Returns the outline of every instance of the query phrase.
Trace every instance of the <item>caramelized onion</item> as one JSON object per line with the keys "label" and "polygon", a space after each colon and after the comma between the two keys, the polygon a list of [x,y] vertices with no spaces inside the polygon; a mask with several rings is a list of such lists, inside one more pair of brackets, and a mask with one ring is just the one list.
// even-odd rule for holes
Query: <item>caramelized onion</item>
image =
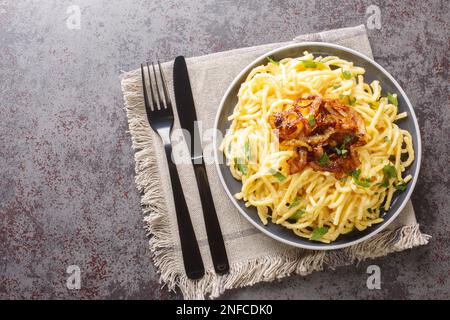
{"label": "caramelized onion", "polygon": [[290,165],[290,174],[294,174],[301,171],[307,164],[307,158],[308,154],[306,149],[304,148],[298,148],[296,155],[288,160],[288,164]]}
{"label": "caramelized onion", "polygon": [[[284,111],[270,115],[269,122],[272,128],[278,130],[278,136],[282,146],[295,151],[294,155],[288,162],[292,174],[299,172],[308,164],[315,170],[333,172],[338,179],[357,168],[360,164],[357,152],[355,148],[365,144],[363,138],[366,132],[364,122],[360,115],[352,108],[342,104],[337,100],[327,100],[317,96],[311,96],[297,99],[292,107]],[[310,116],[305,117],[303,111]]]}

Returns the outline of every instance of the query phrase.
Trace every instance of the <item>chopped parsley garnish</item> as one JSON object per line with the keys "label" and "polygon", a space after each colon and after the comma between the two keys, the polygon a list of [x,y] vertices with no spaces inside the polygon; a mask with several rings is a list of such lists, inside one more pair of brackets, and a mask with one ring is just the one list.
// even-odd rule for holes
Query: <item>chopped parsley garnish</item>
{"label": "chopped parsley garnish", "polygon": [[394,166],[390,165],[385,165],[383,168],[384,178],[383,182],[380,185],[387,188],[389,185],[389,180],[392,178],[396,177],[396,170]]}
{"label": "chopped parsley garnish", "polygon": [[290,209],[295,207],[298,206],[299,202],[300,204],[300,197],[296,196],[292,202],[292,204],[291,202],[288,208]]}
{"label": "chopped parsley garnish", "polygon": [[351,79],[352,77],[352,76],[351,72],[347,70],[343,70],[342,73],[343,77],[346,79]]}
{"label": "chopped parsley garnish", "polygon": [[389,178],[393,178],[396,177],[396,170],[394,166],[390,165],[385,165],[383,168],[383,173],[389,177]]}
{"label": "chopped parsley garnish", "polygon": [[336,153],[341,156],[345,157],[348,153],[348,150],[343,148],[344,149],[335,148]]}
{"label": "chopped parsley garnish", "polygon": [[405,191],[407,187],[406,183],[402,182],[404,183],[400,183],[395,186],[396,189],[400,191]]}
{"label": "chopped parsley garnish", "polygon": [[286,178],[283,174],[278,171],[273,169],[269,169],[269,172],[281,182],[283,182]]}
{"label": "chopped parsley garnish", "polygon": [[366,179],[362,180],[354,180],[354,182],[358,185],[363,187],[366,188],[370,186],[370,179]]}
{"label": "chopped parsley garnish", "polygon": [[383,137],[384,142],[389,143],[389,138],[386,136]]}
{"label": "chopped parsley garnish", "polygon": [[324,152],[321,157],[319,161],[320,165],[322,166],[326,166],[330,161],[328,154]]}
{"label": "chopped parsley garnish", "polygon": [[353,137],[349,135],[345,135],[343,141],[343,146],[345,147],[346,144],[350,142],[353,138]]}
{"label": "chopped parsley garnish", "polygon": [[359,179],[361,171],[360,169],[355,169],[357,170],[354,170],[351,174],[354,179]]}
{"label": "chopped parsley garnish", "polygon": [[390,155],[389,158],[390,161],[395,162],[396,158],[395,155]]}
{"label": "chopped parsley garnish", "polygon": [[397,96],[393,94],[389,93],[388,93],[387,97],[390,103],[396,106],[398,106],[398,103]]}
{"label": "chopped parsley garnish", "polygon": [[356,98],[352,97],[349,97],[349,105],[352,106],[356,103]]}
{"label": "chopped parsley garnish", "polygon": [[296,222],[297,220],[301,218],[301,216],[305,214],[305,210],[301,209],[300,209],[296,211],[292,216],[288,218],[288,221],[292,222]]}
{"label": "chopped parsley garnish", "polygon": [[353,181],[358,185],[366,188],[370,186],[371,180],[368,178],[361,180],[360,178],[361,170],[359,169],[355,170],[354,170],[351,175],[352,175]]}
{"label": "chopped parsley garnish", "polygon": [[372,208],[368,208],[367,210],[369,213],[373,213],[373,212]]}
{"label": "chopped parsley garnish", "polygon": [[346,148],[346,144],[350,142],[353,138],[353,137],[349,135],[345,135],[343,141],[343,142],[340,148],[335,148],[337,154],[345,157],[348,153],[348,150]]}
{"label": "chopped parsley garnish", "polygon": [[302,63],[305,68],[315,68],[317,67],[317,63],[315,61],[309,60],[302,60]]}
{"label": "chopped parsley garnish", "polygon": [[269,62],[274,64],[277,65],[279,64],[279,61],[273,60],[275,59],[271,56],[268,56],[267,59]]}
{"label": "chopped parsley garnish", "polygon": [[251,159],[251,152],[248,140],[244,145],[244,150],[246,158],[249,160]]}
{"label": "chopped parsley garnish", "polygon": [[347,177],[346,177],[339,179],[339,181],[343,183],[347,182]]}
{"label": "chopped parsley garnish", "polygon": [[310,114],[308,118],[308,122],[309,126],[313,127],[314,126],[316,122],[313,114]]}
{"label": "chopped parsley garnish", "polygon": [[333,89],[337,89],[341,87],[341,84],[335,84],[333,87]]}
{"label": "chopped parsley garnish", "polygon": [[240,172],[245,175],[247,175],[248,171],[248,169],[247,165],[244,164],[241,159],[235,158],[235,165]]}
{"label": "chopped parsley garnish", "polygon": [[327,227],[318,227],[313,230],[310,240],[319,240],[328,232],[329,228]]}

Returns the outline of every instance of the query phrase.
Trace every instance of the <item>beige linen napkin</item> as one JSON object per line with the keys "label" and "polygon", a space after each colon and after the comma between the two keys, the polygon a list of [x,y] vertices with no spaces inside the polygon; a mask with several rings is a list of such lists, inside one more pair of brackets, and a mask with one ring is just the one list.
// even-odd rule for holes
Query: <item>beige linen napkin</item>
{"label": "beige linen napkin", "polygon": [[[411,202],[410,201],[397,219],[384,231],[364,242],[348,248],[332,251],[311,251],[291,247],[278,242],[261,233],[241,216],[228,198],[220,182],[215,166],[211,164],[207,165],[207,171],[215,204],[225,241],[230,264],[230,273],[224,276],[219,276],[214,273],[208,244],[197,186],[192,166],[189,161],[177,166],[206,269],[206,276],[200,280],[192,281],[185,276],[179,242],[175,212],[166,159],[159,137],[150,129],[146,116],[142,93],[140,70],[135,70],[122,75],[122,87],[133,147],[135,152],[137,188],[142,192],[141,204],[143,208],[145,225],[151,237],[149,242],[154,262],[161,276],[161,281],[171,289],[179,288],[186,299],[202,299],[206,297],[217,297],[227,289],[252,285],[262,281],[270,281],[294,274],[306,275],[314,271],[351,264],[364,259],[377,257],[428,243],[429,236],[420,233]],[[253,60],[268,51],[293,42],[286,42],[239,49],[186,59],[187,61],[198,120],[203,124],[201,130],[205,132],[203,143],[211,145],[211,134],[205,134],[212,127],[221,98],[236,75]],[[372,58],[372,52],[364,26],[359,26],[300,36],[293,41],[324,41],[339,44],[356,50]],[[169,88],[172,94],[172,71],[173,61],[163,64]],[[175,129],[179,128],[179,123],[176,115]],[[205,150],[205,158],[212,153]]]}

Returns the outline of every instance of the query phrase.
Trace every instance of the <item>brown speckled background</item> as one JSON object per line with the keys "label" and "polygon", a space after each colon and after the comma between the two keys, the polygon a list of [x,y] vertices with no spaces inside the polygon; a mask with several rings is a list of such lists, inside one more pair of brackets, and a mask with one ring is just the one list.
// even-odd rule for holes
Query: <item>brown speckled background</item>
{"label": "brown speckled background", "polygon": [[[429,245],[358,265],[316,273],[304,278],[294,277],[278,282],[227,292],[224,299],[370,298],[450,298],[450,190],[449,186],[450,130],[449,78],[448,67],[450,7],[448,1],[340,1],[230,1],[99,1],[23,1],[1,0],[0,8],[0,299],[76,298],[171,299],[181,297],[161,288],[150,259],[134,177],[134,162],[118,77],[121,70],[135,69],[140,62],[152,57],[168,60],[179,54],[193,56],[246,46],[290,40],[298,34],[366,23],[365,9],[373,3],[381,8],[381,30],[368,30],[375,59],[397,78],[415,107],[423,136],[424,156],[420,178],[412,199],[423,232],[434,236]],[[82,275],[82,290],[66,289],[66,267],[72,264],[80,265]],[[382,290],[368,290],[366,268],[373,263],[381,266]],[[73,3],[81,7],[81,30],[71,30],[66,27],[67,7]]]}

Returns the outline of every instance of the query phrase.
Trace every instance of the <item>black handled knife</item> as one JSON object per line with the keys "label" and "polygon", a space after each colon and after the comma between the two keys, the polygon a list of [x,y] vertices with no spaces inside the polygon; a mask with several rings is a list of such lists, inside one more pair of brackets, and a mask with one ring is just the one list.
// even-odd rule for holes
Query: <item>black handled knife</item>
{"label": "black handled knife", "polygon": [[181,127],[189,133],[190,137],[185,137],[191,152],[191,158],[193,165],[201,200],[202,208],[206,227],[207,235],[213,262],[216,273],[223,274],[229,272],[229,265],[226,251],[221,230],[210,189],[206,170],[204,162],[200,136],[193,97],[187,68],[185,60],[183,56],[178,56],[174,62],[173,76],[174,82],[174,90],[178,115]]}

